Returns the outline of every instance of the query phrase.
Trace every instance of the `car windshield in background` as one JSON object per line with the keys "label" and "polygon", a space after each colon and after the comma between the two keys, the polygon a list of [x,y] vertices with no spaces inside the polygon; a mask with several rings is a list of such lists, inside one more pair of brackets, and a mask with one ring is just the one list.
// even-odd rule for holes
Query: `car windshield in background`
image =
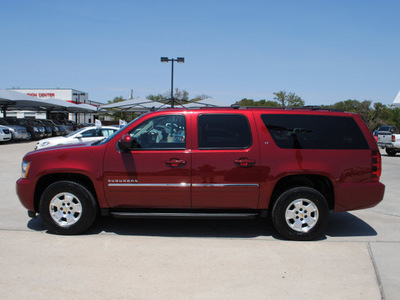
{"label": "car windshield in background", "polygon": [[86,128],[82,128],[69,134],[64,137],[70,137],[80,132],[83,132],[81,131],[88,129]]}
{"label": "car windshield in background", "polygon": [[105,139],[96,142],[91,145],[101,145],[106,143],[110,140],[123,129],[125,128],[132,123],[138,120],[147,114],[142,114],[130,122],[126,125],[122,127],[111,135]]}
{"label": "car windshield in background", "polygon": [[0,125],[11,125],[9,123],[4,120],[0,119]]}

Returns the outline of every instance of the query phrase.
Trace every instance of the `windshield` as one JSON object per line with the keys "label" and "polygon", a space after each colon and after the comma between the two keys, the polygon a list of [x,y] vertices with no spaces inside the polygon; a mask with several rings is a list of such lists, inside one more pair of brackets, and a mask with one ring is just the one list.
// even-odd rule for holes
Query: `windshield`
{"label": "windshield", "polygon": [[55,120],[52,120],[53,123],[57,125],[62,125],[59,121]]}
{"label": "windshield", "polygon": [[100,141],[98,141],[92,144],[93,145],[102,145],[106,143],[116,136],[122,130],[128,126],[132,123],[143,117],[143,116],[147,114],[143,114],[141,115],[130,122],[126,125],[121,128],[113,134],[108,137],[107,138]]}
{"label": "windshield", "polygon": [[52,123],[50,121],[46,120],[41,120],[41,124],[42,123],[46,125],[52,125]]}
{"label": "windshield", "polygon": [[64,137],[71,137],[76,134],[83,131],[83,130],[87,130],[87,128],[82,128],[69,134]]}

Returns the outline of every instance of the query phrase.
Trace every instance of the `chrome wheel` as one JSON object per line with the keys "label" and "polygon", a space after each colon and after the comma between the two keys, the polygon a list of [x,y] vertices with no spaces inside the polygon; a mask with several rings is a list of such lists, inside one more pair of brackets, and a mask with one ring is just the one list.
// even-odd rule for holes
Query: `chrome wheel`
{"label": "chrome wheel", "polygon": [[307,232],[313,228],[317,224],[319,216],[319,212],[317,207],[315,203],[307,199],[297,199],[290,203],[286,210],[285,215],[285,219],[288,226],[297,232]]}
{"label": "chrome wheel", "polygon": [[67,192],[63,192],[56,195],[51,199],[49,206],[49,210],[51,217],[59,226],[63,227],[73,225],[78,222],[82,215],[82,204],[80,200],[73,194]]}

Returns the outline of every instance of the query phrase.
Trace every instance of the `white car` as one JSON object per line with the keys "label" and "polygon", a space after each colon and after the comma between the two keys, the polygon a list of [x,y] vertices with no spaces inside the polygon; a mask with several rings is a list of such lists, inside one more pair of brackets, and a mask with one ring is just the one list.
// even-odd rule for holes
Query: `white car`
{"label": "white car", "polygon": [[11,140],[11,134],[9,128],[8,128],[4,126],[0,125],[0,142],[7,141]]}
{"label": "white car", "polygon": [[91,143],[108,137],[115,132],[119,130],[119,129],[113,126],[106,126],[98,127],[92,126],[90,127],[86,127],[78,130],[69,134],[69,135],[43,139],[37,142],[35,150],[49,147],[62,145],[84,143]]}

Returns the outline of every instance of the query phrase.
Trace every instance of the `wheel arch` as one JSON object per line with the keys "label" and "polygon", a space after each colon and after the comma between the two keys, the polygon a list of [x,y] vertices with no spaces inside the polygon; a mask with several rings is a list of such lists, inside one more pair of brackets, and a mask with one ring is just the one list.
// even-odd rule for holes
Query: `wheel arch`
{"label": "wheel arch", "polygon": [[39,213],[39,208],[40,200],[41,196],[46,188],[53,183],[64,180],[75,182],[80,184],[86,187],[92,194],[97,204],[98,204],[98,198],[93,183],[89,177],[85,175],[77,173],[58,173],[54,174],[47,174],[41,177],[38,181],[35,188],[34,199],[34,203],[35,211]]}
{"label": "wheel arch", "polygon": [[268,208],[271,210],[279,196],[284,192],[289,189],[302,186],[313,188],[320,192],[324,196],[328,203],[329,209],[333,211],[335,203],[334,190],[333,185],[331,181],[328,177],[321,175],[310,175],[292,175],[286,176],[278,180],[272,192],[271,197]]}

